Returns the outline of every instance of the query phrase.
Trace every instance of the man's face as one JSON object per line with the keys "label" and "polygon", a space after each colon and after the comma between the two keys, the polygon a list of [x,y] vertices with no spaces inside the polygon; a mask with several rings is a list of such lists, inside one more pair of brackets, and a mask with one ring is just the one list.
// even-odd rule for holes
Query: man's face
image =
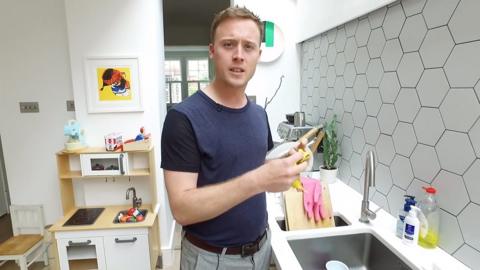
{"label": "man's face", "polygon": [[236,88],[245,88],[254,73],[261,53],[260,48],[260,32],[257,26],[252,20],[236,18],[234,19],[228,19],[224,21],[217,27],[214,38],[214,42],[209,47],[209,52],[210,58],[214,61],[216,74],[215,81],[225,84],[229,87]]}

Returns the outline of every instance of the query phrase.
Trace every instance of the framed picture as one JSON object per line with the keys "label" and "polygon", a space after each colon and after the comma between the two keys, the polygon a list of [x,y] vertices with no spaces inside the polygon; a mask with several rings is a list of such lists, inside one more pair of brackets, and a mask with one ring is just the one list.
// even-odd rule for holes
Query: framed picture
{"label": "framed picture", "polygon": [[139,80],[139,62],[138,57],[88,57],[85,61],[86,87],[86,94],[88,110],[89,113],[126,112],[143,111],[141,97],[141,92]]}

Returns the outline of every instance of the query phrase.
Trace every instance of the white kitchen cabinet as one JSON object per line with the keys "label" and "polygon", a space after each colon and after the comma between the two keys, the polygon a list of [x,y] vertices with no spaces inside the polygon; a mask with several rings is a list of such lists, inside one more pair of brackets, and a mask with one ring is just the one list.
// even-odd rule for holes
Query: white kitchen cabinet
{"label": "white kitchen cabinet", "polygon": [[94,268],[100,270],[106,270],[105,257],[104,253],[103,238],[101,237],[71,237],[73,238],[59,239],[57,241],[58,254],[60,269],[63,270],[74,270],[77,268]]}
{"label": "white kitchen cabinet", "polygon": [[151,265],[149,245],[149,233],[147,228],[136,228],[132,229],[94,230],[59,232],[55,234],[57,245],[60,270],[94,269],[103,270],[115,270],[150,269]]}
{"label": "white kitchen cabinet", "polygon": [[148,235],[124,235],[122,236],[108,236],[104,237],[104,247],[106,263],[108,269],[122,270],[141,269],[150,269],[150,261],[148,239]]}

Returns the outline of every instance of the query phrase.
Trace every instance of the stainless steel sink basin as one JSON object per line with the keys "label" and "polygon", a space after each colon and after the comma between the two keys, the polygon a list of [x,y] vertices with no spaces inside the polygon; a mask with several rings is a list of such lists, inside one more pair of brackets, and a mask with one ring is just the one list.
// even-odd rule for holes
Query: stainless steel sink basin
{"label": "stainless steel sink basin", "polygon": [[[338,227],[346,226],[350,225],[350,222],[349,222],[341,216],[335,215],[334,214],[334,218],[335,226]],[[286,228],[285,219],[279,219],[281,220],[277,220],[277,224],[278,224],[281,230],[286,231]]]}
{"label": "stainless steel sink basin", "polygon": [[[118,216],[121,214],[125,216],[128,212],[128,210],[125,210],[118,212],[115,217],[113,221],[113,223],[122,223],[118,220]],[[146,218],[148,211],[148,209],[138,209],[143,217]],[[143,220],[141,221],[135,221],[132,223],[142,222]],[[129,220],[127,223],[131,223]]]}
{"label": "stainless steel sink basin", "polygon": [[313,269],[325,269],[326,262],[330,260],[339,260],[346,264],[350,270],[366,270],[370,269],[375,270],[397,270],[412,269],[398,256],[384,244],[372,233],[356,233],[358,234],[339,235],[314,238],[287,240],[298,261],[304,270]]}

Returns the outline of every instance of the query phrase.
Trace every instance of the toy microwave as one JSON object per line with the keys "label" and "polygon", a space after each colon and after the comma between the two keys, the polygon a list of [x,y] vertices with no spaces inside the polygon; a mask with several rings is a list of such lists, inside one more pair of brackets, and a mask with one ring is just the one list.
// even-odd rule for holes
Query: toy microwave
{"label": "toy microwave", "polygon": [[100,176],[121,175],[125,175],[129,173],[129,162],[128,153],[103,153],[101,154],[81,154],[80,157],[81,168],[82,176]]}

